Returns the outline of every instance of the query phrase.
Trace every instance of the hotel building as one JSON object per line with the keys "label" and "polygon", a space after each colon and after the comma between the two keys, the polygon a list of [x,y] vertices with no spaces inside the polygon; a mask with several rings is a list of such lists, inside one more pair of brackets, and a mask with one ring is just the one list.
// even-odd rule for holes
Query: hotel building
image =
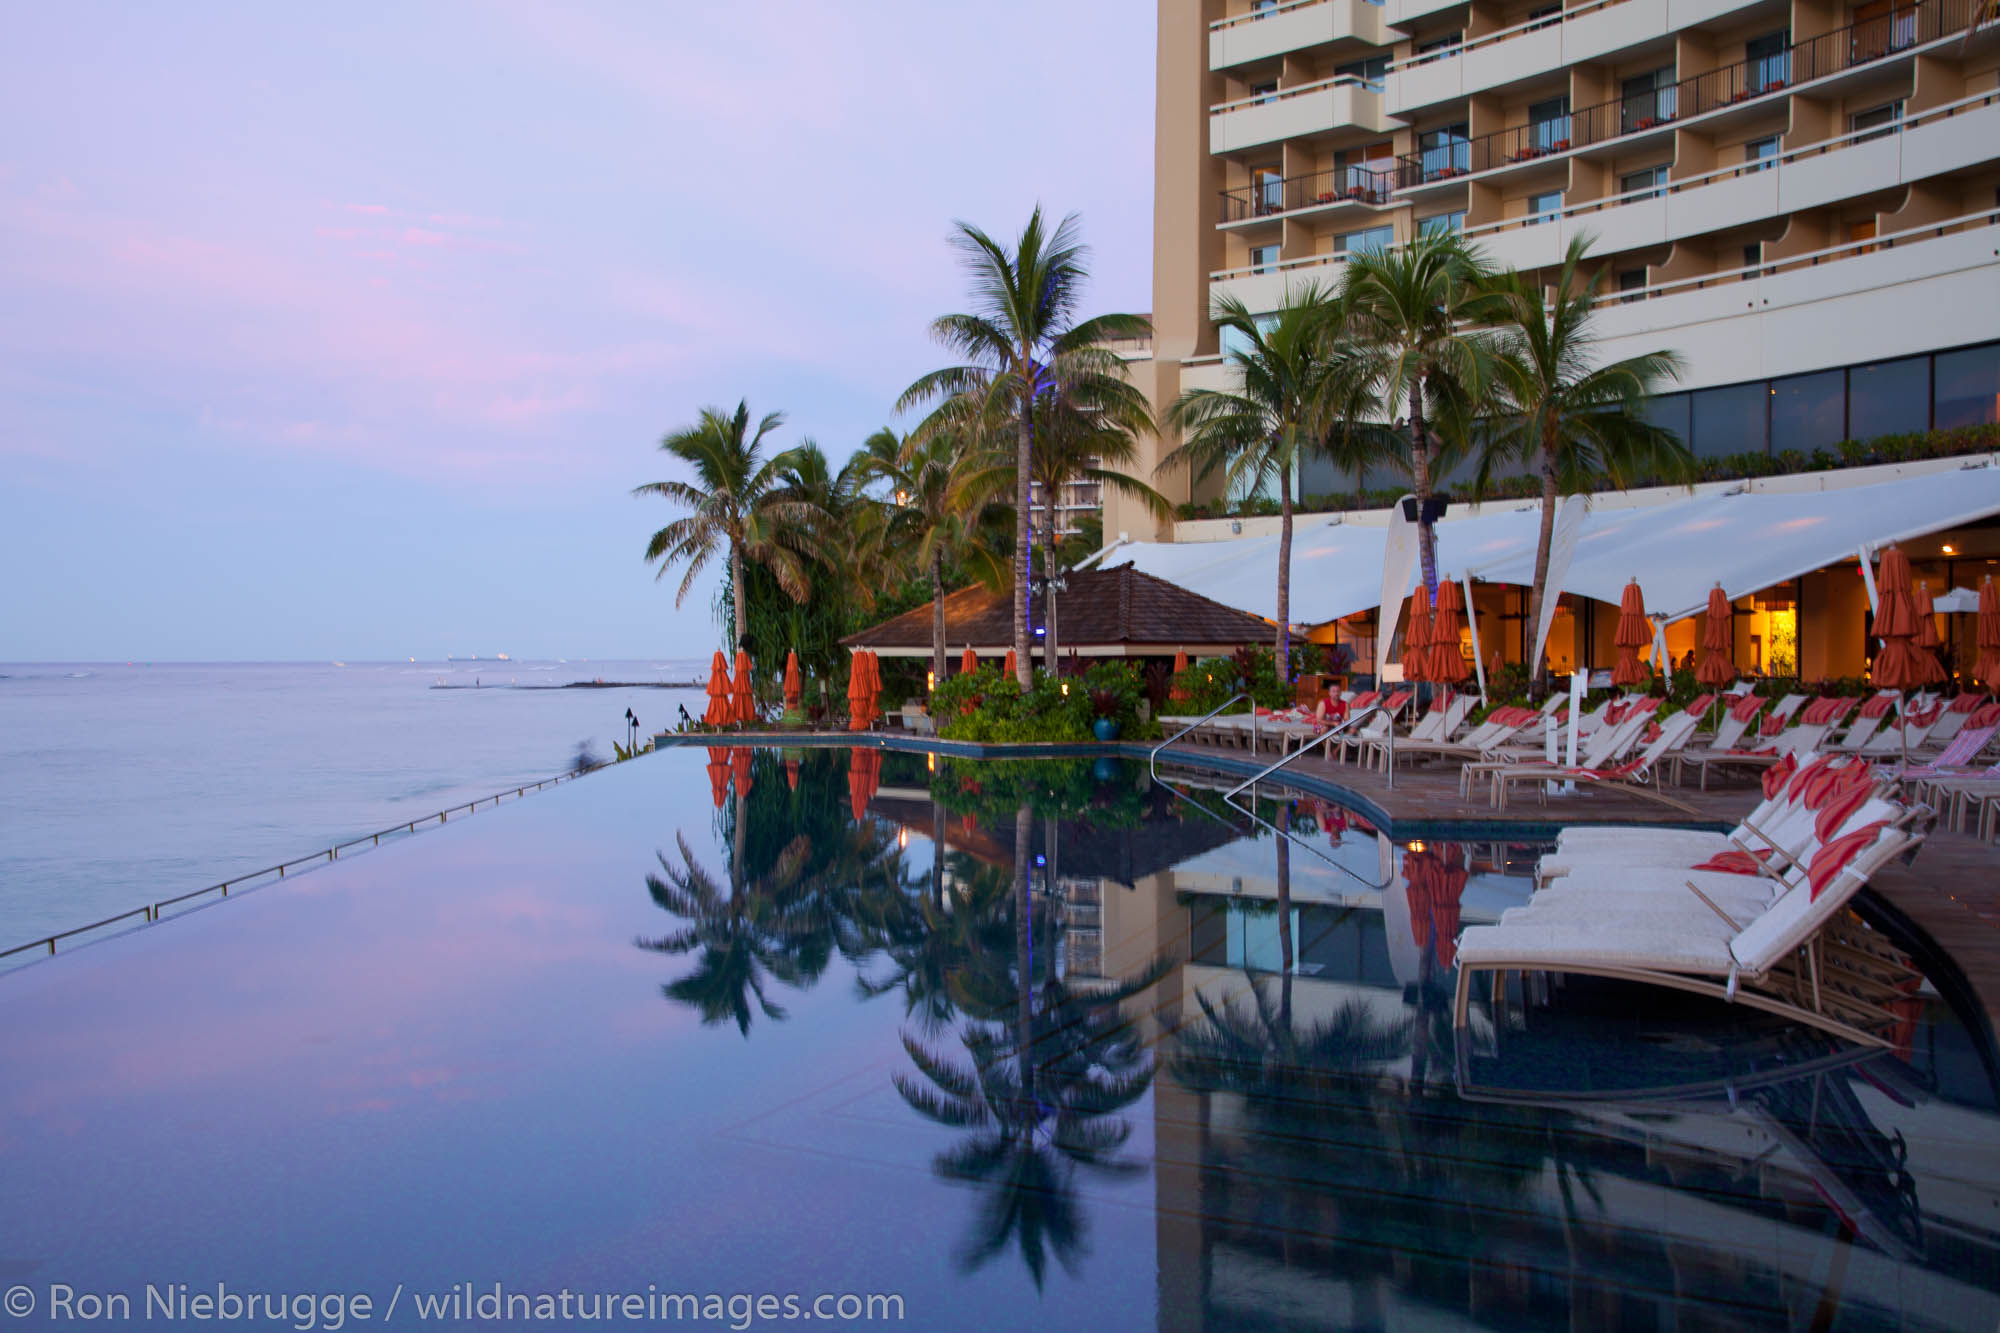
{"label": "hotel building", "polygon": [[[1990,0],[1567,0],[1159,0],[1152,347],[1131,368],[1158,408],[1193,386],[1223,386],[1231,376],[1209,311],[1225,293],[1268,313],[1305,283],[1336,284],[1348,255],[1439,229],[1463,234],[1496,266],[1550,272],[1579,234],[1610,272],[1596,327],[1604,360],[1669,348],[1686,358],[1685,376],[1654,410],[1701,457],[1834,450],[1840,441],[2000,420],[2000,29]],[[1105,496],[1107,540],[1199,540],[1201,524],[1160,524],[1118,495]],[[1303,467],[1297,492],[1307,497],[1354,489],[1323,463]],[[1160,484],[1176,500],[1214,498],[1171,475]],[[1148,441],[1142,474],[1172,442]]]}

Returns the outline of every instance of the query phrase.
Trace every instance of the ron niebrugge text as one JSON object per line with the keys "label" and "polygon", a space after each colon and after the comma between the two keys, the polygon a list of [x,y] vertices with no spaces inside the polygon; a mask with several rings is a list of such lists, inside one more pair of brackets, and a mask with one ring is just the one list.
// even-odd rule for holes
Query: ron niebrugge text
{"label": "ron niebrugge text", "polygon": [[711,1321],[739,1331],[761,1321],[901,1322],[905,1313],[901,1295],[872,1293],[775,1294],[674,1292],[649,1285],[645,1291],[507,1291],[502,1284],[464,1283],[444,1290],[408,1291],[398,1283],[384,1303],[367,1293],[284,1293],[235,1289],[224,1283],[199,1288],[187,1283],[147,1284],[140,1293],[80,1290],[68,1284],[50,1283],[43,1292],[19,1283],[0,1296],[0,1313],[18,1319],[36,1318],[38,1323],[151,1321],[277,1323],[304,1333],[335,1333],[352,1322],[390,1322],[399,1315],[419,1321]]}

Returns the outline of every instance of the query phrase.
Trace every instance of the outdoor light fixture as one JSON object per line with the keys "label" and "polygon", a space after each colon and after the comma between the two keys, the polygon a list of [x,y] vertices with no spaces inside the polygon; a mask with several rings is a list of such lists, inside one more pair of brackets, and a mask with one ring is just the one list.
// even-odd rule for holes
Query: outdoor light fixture
{"label": "outdoor light fixture", "polygon": [[927,770],[933,773],[937,770],[936,753],[931,753],[927,755]]}
{"label": "outdoor light fixture", "polygon": [[934,691],[936,683],[936,675],[935,671],[927,671],[927,692]]}
{"label": "outdoor light fixture", "polygon": [[1952,555],[1956,554],[1955,547],[1950,544],[1942,544],[1941,549],[1942,553],[1946,555]]}
{"label": "outdoor light fixture", "polygon": [[1408,852],[1419,853],[1426,850],[1426,844],[1422,841],[1412,841],[1406,844],[1406,849]]}

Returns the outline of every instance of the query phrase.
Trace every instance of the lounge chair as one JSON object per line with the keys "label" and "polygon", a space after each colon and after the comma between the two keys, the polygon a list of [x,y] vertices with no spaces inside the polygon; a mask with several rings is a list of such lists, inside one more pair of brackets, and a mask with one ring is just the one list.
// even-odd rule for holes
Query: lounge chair
{"label": "lounge chair", "polygon": [[1799,1021],[1862,1044],[1888,1047],[1898,1015],[1895,1007],[1916,974],[1907,959],[1845,910],[1852,897],[1880,867],[1920,845],[1924,835],[1885,822],[1861,826],[1815,848],[1795,881],[1754,915],[1733,913],[1694,888],[1644,890],[1613,897],[1574,892],[1532,914],[1517,908],[1495,925],[1466,929],[1458,940],[1454,1026],[1467,1028],[1473,974],[1490,973],[1495,1006],[1503,1000],[1507,973],[1533,971],[1594,975],[1649,983],[1740,1003]]}
{"label": "lounge chair", "polygon": [[1404,709],[1414,696],[1414,690],[1400,689],[1362,705],[1359,700],[1349,708],[1348,717],[1354,717],[1365,708],[1372,707],[1380,710],[1368,718],[1357,728],[1345,734],[1337,744],[1340,761],[1345,762],[1370,737],[1380,738],[1387,735]]}
{"label": "lounge chair", "polygon": [[1893,692],[1883,690],[1863,703],[1855,719],[1841,735],[1829,742],[1828,748],[1848,752],[1858,752],[1872,740],[1892,711],[1896,699]]}
{"label": "lounge chair", "polygon": [[1524,706],[1503,706],[1492,711],[1484,721],[1455,741],[1397,741],[1394,748],[1394,756],[1399,759],[1440,758],[1459,758],[1480,761],[1490,760],[1519,733],[1528,727],[1541,725],[1541,714]]}
{"label": "lounge chair", "polygon": [[[1683,711],[1660,724],[1660,733],[1633,760],[1599,768],[1528,763],[1496,769],[1489,774],[1494,807],[1505,810],[1510,786],[1517,781],[1573,781],[1623,791],[1665,803],[1692,814],[1698,813],[1689,805],[1659,790],[1656,778],[1661,760],[1683,748],[1697,727],[1700,718]],[[1541,787],[1541,796],[1546,804],[1547,787]]]}
{"label": "lounge chair", "polygon": [[[1641,697],[1623,712],[1616,723],[1604,726],[1582,739],[1577,769],[1599,770],[1619,761],[1640,739],[1661,701],[1650,697]],[[1530,753],[1497,752],[1494,758],[1466,763],[1461,767],[1460,784],[1461,796],[1469,799],[1472,786],[1476,781],[1509,768],[1548,762]]]}
{"label": "lounge chair", "polygon": [[[1449,742],[1478,701],[1477,695],[1461,693],[1454,696],[1449,702],[1436,705],[1413,726],[1407,737],[1393,737],[1393,747],[1399,750],[1409,744],[1429,744]],[[1357,741],[1356,753],[1366,767],[1374,768],[1379,758],[1390,750],[1392,738],[1386,733],[1377,733]]]}
{"label": "lounge chair", "polygon": [[[1834,723],[1801,719],[1791,725],[1764,731],[1756,742],[1728,749],[1720,749],[1712,743],[1707,750],[1683,752],[1675,766],[1675,776],[1678,783],[1682,764],[1694,764],[1700,772],[1700,788],[1706,791],[1711,770],[1720,767],[1757,769],[1775,764],[1788,755],[1817,749]],[[1764,724],[1780,719],[1775,709]]]}

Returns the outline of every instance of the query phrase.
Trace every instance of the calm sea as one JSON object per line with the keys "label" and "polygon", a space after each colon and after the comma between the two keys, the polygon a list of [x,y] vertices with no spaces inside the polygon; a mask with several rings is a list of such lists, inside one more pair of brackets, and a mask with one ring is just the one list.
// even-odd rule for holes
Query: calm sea
{"label": "calm sea", "polygon": [[288,664],[0,664],[0,949],[82,924],[566,769],[582,744],[604,759],[626,736],[625,711],[631,708],[647,733],[671,727],[683,702],[697,715],[707,702],[699,690],[531,688],[582,682],[686,682],[706,673],[707,661],[635,661]]}

